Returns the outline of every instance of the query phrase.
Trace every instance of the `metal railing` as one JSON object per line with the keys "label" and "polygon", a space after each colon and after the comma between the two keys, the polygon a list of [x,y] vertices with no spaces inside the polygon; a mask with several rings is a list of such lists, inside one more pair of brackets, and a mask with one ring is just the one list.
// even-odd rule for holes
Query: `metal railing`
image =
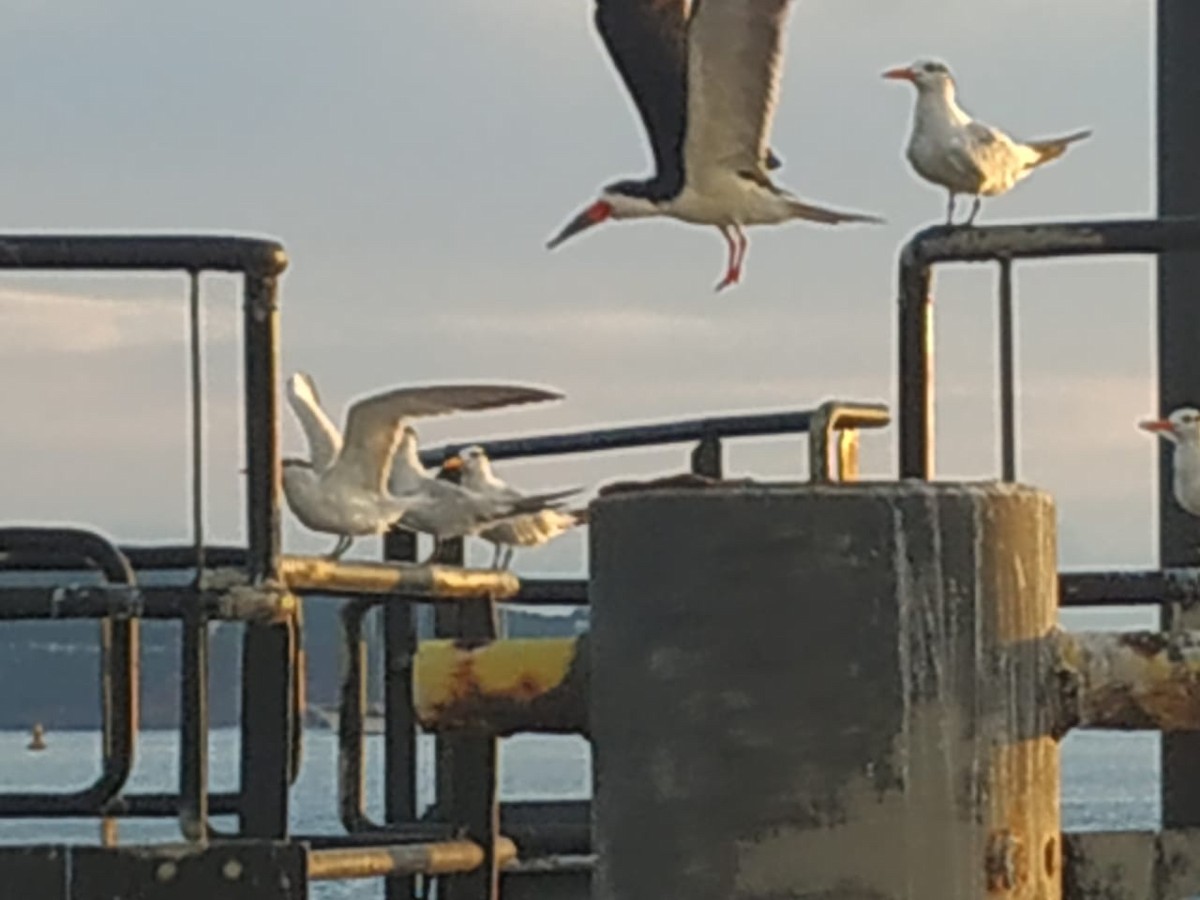
{"label": "metal railing", "polygon": [[1020,259],[1165,253],[1169,251],[1200,249],[1200,216],[1145,220],[1077,222],[1037,225],[1008,225],[965,228],[937,226],[918,233],[901,251],[899,274],[899,343],[897,420],[899,428],[899,477],[930,479],[934,473],[934,409],[935,405],[933,267],[950,262],[993,262],[999,264],[999,323],[1000,395],[1002,479],[1015,480],[1015,427],[1014,320],[1012,266]]}
{"label": "metal railing", "polygon": [[[809,435],[810,479],[824,481],[856,476],[858,469],[858,429],[885,427],[890,420],[886,406],[879,404],[830,401],[813,410],[707,418],[513,439],[467,441],[424,450],[422,460],[435,466],[467,445],[479,444],[495,459],[575,454],[695,442],[688,464],[692,475],[720,479],[724,470],[724,443],[733,438],[802,433]],[[412,604],[422,598],[391,598],[383,604],[385,651],[385,823],[370,822],[363,811],[362,777],[365,668],[362,664],[361,618],[372,602],[346,610],[346,651],[349,662],[344,672],[339,713],[339,806],[345,828],[379,834],[416,820],[416,725],[412,702],[412,659],[418,644]],[[436,739],[436,804],[424,820],[446,824],[484,848],[493,847],[501,833],[516,837],[510,829],[519,828],[520,846],[532,852],[577,854],[591,851],[585,804],[571,801],[500,805],[497,792],[496,741],[493,737],[438,735]],[[496,598],[483,596],[435,607],[435,636],[475,641],[496,639]],[[563,605],[586,603],[587,581],[565,579],[521,580],[520,589],[505,601],[524,604]],[[502,870],[497,859],[489,852],[480,868],[442,879],[438,896],[458,900],[495,896]],[[410,533],[394,532],[385,543],[385,555],[390,560],[411,561],[416,558],[416,541]],[[438,562],[461,566],[464,560],[463,540],[444,542]],[[411,878],[391,878],[388,883],[389,900],[410,896],[415,886]],[[576,867],[574,877],[587,879],[587,867]]]}
{"label": "metal railing", "polygon": [[[899,355],[898,382],[899,477],[929,479],[934,477],[934,409],[935,405],[933,269],[936,265],[955,262],[992,262],[999,266],[998,306],[1000,449],[1002,481],[1016,481],[1016,377],[1014,363],[1015,322],[1013,268],[1018,260],[1070,257],[1151,254],[1159,257],[1158,339],[1160,403],[1187,394],[1196,378],[1195,350],[1171,330],[1194,320],[1191,284],[1185,287],[1162,277],[1200,248],[1200,216],[1144,220],[1079,222],[965,228],[938,226],[916,234],[902,250],[898,275]],[[1168,449],[1160,448],[1161,510],[1160,547],[1162,565],[1174,566],[1157,570],[1061,573],[1060,604],[1064,606],[1154,605],[1164,612],[1168,627],[1178,628],[1200,599],[1200,569],[1178,566],[1179,561],[1194,559],[1196,523],[1171,507]],[[1194,765],[1200,739],[1193,734],[1164,735],[1160,792],[1167,824],[1194,826],[1200,819],[1200,778]]]}

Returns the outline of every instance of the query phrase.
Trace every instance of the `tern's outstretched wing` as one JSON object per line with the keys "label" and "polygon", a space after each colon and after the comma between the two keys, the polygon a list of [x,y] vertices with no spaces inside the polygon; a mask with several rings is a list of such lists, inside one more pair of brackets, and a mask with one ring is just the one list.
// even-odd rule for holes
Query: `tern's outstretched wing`
{"label": "tern's outstretched wing", "polygon": [[338,478],[366,490],[384,490],[392,460],[401,435],[401,427],[404,419],[466,411],[476,411],[506,406],[561,399],[562,394],[541,389],[520,386],[476,384],[414,387],[397,389],[359,400],[349,410],[342,452],[337,462]]}
{"label": "tern's outstretched wing", "polygon": [[316,386],[311,376],[303,372],[297,372],[290,377],[287,384],[287,398],[292,409],[300,423],[308,441],[310,460],[315,471],[319,473],[324,471],[336,458],[342,447],[342,437],[337,427],[329,418],[322,407]]}

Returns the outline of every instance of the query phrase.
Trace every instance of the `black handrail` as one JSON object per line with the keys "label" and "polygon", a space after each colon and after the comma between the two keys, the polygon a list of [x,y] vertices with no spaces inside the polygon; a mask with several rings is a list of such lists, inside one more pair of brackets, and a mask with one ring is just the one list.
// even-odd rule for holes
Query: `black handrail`
{"label": "black handrail", "polygon": [[[75,792],[12,792],[0,794],[0,816],[48,816],[107,815],[109,804],[119,795],[132,769],[136,745],[139,660],[138,649],[139,624],[136,618],[109,616],[100,622],[102,735],[102,764],[100,776],[89,786]],[[76,566],[94,570],[108,582],[131,589],[137,586],[132,568],[116,547],[94,532],[71,528],[0,527],[0,567],[10,570],[22,568],[22,558],[36,558],[47,553],[73,557]]]}

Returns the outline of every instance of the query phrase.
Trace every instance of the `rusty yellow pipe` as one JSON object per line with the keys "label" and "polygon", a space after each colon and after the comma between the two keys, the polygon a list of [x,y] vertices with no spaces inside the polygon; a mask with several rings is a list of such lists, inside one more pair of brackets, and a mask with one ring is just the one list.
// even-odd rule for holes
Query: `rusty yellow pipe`
{"label": "rusty yellow pipe", "polygon": [[581,638],[500,640],[473,647],[446,640],[421,642],[415,658],[413,688],[416,717],[423,728],[433,731],[465,730],[503,735],[526,730],[564,732],[580,732],[586,728],[586,682],[581,653]]}
{"label": "rusty yellow pipe", "polygon": [[1055,675],[1058,683],[1063,728],[1078,727],[1135,730],[1187,731],[1200,729],[1200,632],[1057,632],[1054,636],[1056,659]]}
{"label": "rusty yellow pipe", "polygon": [[503,599],[516,595],[520,589],[519,579],[508,571],[472,570],[443,566],[420,566],[390,563],[341,562],[318,557],[284,556],[281,565],[283,580],[289,589],[369,594],[407,593],[427,597],[454,599],[486,598]]}
{"label": "rusty yellow pipe", "polygon": [[[352,848],[340,848],[311,850],[308,855],[308,876],[310,880],[361,879],[410,874],[445,875],[473,871],[484,863],[483,848],[473,841],[462,840],[436,843]],[[495,846],[499,865],[504,866],[517,857],[516,845],[508,838],[498,837]]]}

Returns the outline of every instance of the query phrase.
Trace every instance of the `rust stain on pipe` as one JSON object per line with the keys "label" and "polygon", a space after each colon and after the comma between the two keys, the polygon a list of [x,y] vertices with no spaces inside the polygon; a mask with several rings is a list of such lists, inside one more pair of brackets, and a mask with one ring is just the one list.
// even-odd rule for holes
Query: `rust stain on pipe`
{"label": "rust stain on pipe", "polygon": [[576,639],[528,639],[495,641],[475,646],[453,641],[427,641],[420,643],[414,664],[414,705],[419,723],[427,730],[436,732],[459,731],[496,735],[504,735],[524,731],[587,733],[587,703],[586,636]]}
{"label": "rust stain on pipe", "polygon": [[1200,632],[1057,632],[1054,636],[1059,699],[1064,728],[1075,727],[1177,731],[1200,730]]}

